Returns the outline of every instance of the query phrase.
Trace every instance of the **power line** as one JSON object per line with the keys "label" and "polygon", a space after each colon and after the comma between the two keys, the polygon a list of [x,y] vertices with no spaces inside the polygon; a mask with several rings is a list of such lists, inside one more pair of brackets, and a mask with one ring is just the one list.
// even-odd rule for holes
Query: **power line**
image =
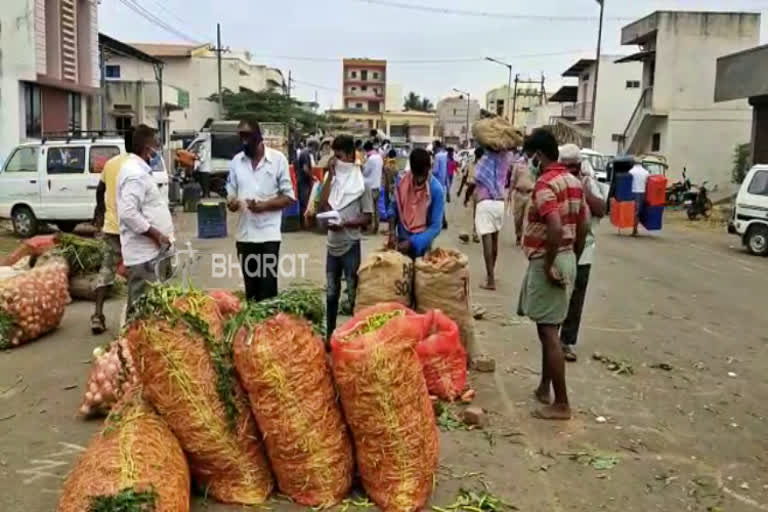
{"label": "power line", "polygon": [[[479,11],[464,9],[460,9],[428,6],[389,0],[352,0],[354,1],[368,4],[422,12],[462,16],[501,19],[524,20],[555,21],[579,22],[588,21],[598,21],[598,16],[555,15],[523,14]],[[622,21],[633,20],[637,18],[619,17],[608,17],[607,20]]]}
{"label": "power line", "polygon": [[[480,62],[485,60],[485,57],[479,56],[475,57],[446,58],[438,59],[387,59],[387,64],[452,64],[457,63]],[[257,54],[252,55],[264,58],[313,62],[341,62],[344,57],[320,57],[300,56]],[[583,54],[591,50],[574,50],[557,52],[526,54],[512,55],[498,58],[510,60],[528,58],[537,58]]]}
{"label": "power line", "polygon": [[292,82],[303,85],[320,89],[322,89],[335,92],[341,92],[341,90],[340,89],[322,85],[312,83],[292,78]]}
{"label": "power line", "polygon": [[178,37],[189,42],[197,42],[199,41],[174,28],[169,25],[139,4],[137,0],[119,0],[122,4],[148,21],[177,37]]}
{"label": "power line", "polygon": [[170,17],[173,18],[180,23],[184,25],[192,25],[186,20],[181,18],[167,8],[163,6],[161,2],[157,0],[150,0],[153,5],[159,10],[163,12]]}

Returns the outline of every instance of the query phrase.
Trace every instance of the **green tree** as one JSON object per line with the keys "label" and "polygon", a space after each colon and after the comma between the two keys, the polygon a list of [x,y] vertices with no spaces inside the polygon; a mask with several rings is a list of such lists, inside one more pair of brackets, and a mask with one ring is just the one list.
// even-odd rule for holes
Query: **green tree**
{"label": "green tree", "polygon": [[743,144],[741,145],[737,145],[734,150],[732,176],[732,182],[736,184],[741,184],[749,170],[750,164],[749,160],[750,158],[750,144]]}
{"label": "green tree", "polygon": [[[342,120],[323,114],[317,114],[306,108],[298,100],[279,93],[268,91],[256,92],[244,90],[236,93],[225,89],[222,94],[226,120],[239,120],[252,116],[264,122],[278,122],[287,123],[293,128],[306,133],[315,132],[321,129],[326,130],[331,126],[341,124]],[[208,100],[218,102],[218,95],[213,95]]]}
{"label": "green tree", "polygon": [[419,95],[412,91],[404,98],[404,106],[405,110],[412,110],[416,111],[429,112],[434,110],[434,105],[429,99],[425,97],[423,98]]}

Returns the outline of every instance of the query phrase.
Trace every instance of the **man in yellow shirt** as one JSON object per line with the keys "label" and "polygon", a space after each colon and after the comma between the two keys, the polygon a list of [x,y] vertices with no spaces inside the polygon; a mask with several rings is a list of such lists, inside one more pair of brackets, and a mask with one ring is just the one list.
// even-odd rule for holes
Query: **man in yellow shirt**
{"label": "man in yellow shirt", "polygon": [[117,183],[121,168],[129,157],[128,152],[111,158],[104,166],[96,194],[97,198],[96,219],[97,226],[103,223],[100,235],[105,244],[102,263],[96,282],[95,311],[91,318],[91,329],[94,334],[102,334],[106,329],[105,318],[103,312],[103,307],[108,288],[115,283],[118,266],[121,259],[121,247],[117,209]]}

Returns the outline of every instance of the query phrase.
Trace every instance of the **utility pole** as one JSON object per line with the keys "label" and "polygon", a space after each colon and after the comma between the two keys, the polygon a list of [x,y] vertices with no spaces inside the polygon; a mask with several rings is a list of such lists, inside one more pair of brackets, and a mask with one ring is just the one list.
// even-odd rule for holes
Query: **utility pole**
{"label": "utility pole", "polygon": [[292,71],[290,69],[288,75],[287,93],[287,97],[290,98],[291,96],[291,92],[293,85]]}
{"label": "utility pole", "polygon": [[222,47],[221,42],[221,28],[220,23],[217,23],[217,44],[216,48],[211,48],[217,55],[218,81],[218,94],[219,114],[219,118],[223,120],[224,114],[224,110],[222,90],[222,53],[229,52],[229,48]]}
{"label": "utility pole", "polygon": [[512,106],[511,123],[514,127],[516,110],[517,96],[517,92],[519,81],[519,74],[516,74],[514,81],[514,94],[512,102]]}
{"label": "utility pole", "polygon": [[605,0],[597,0],[600,6],[600,10],[598,34],[594,80],[591,115],[591,143],[593,150],[595,143],[595,117],[598,86],[599,70],[600,66],[602,37],[604,14],[604,6]]}
{"label": "utility pole", "polygon": [[468,91],[464,91],[454,87],[454,91],[467,96],[467,105],[466,128],[466,145],[468,149],[470,146],[470,115],[471,99],[471,95]]}
{"label": "utility pole", "polygon": [[[512,73],[512,65],[509,64],[490,57],[486,57],[485,60],[504,66],[508,68],[509,76],[507,93],[507,102],[504,108],[509,108],[511,103]],[[512,119],[514,113],[510,112],[508,119]],[[513,124],[513,120],[509,121]]]}

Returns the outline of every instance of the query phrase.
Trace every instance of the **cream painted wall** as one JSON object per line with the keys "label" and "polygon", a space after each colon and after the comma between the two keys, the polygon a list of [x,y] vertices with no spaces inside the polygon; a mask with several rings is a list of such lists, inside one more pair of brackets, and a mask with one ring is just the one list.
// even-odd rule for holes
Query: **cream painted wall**
{"label": "cream painted wall", "polygon": [[[617,143],[611,138],[615,134],[623,133],[640,98],[642,88],[626,88],[626,81],[642,81],[643,66],[640,62],[620,64],[614,63],[618,56],[602,56],[598,79],[598,95],[595,113],[595,132],[593,144],[593,149],[605,154],[612,154],[616,153]],[[591,75],[594,76],[594,68],[591,68]],[[586,102],[592,103],[591,96]]]}
{"label": "cream painted wall", "polygon": [[21,141],[24,133],[23,97],[20,80],[35,81],[37,74],[37,63],[36,59],[37,43],[35,36],[35,5],[33,0],[3,0],[0,14],[0,158],[6,159],[11,149]]}

